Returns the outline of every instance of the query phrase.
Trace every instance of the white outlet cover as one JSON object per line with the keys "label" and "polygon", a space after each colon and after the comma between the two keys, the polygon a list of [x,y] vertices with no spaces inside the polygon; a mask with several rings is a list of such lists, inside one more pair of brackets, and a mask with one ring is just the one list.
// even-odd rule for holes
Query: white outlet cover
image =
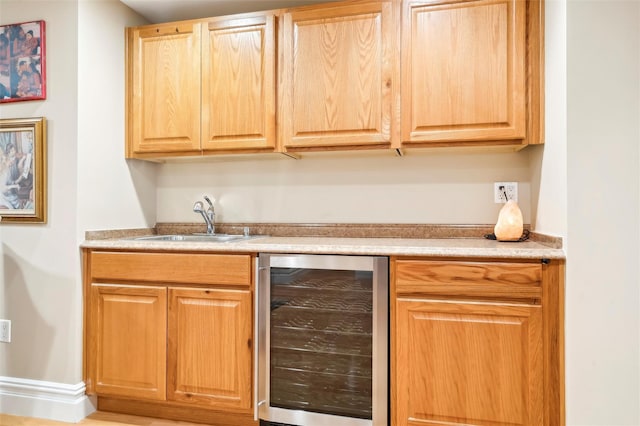
{"label": "white outlet cover", "polygon": [[11,341],[11,321],[9,320],[0,320],[0,342],[10,343]]}
{"label": "white outlet cover", "polygon": [[[518,201],[518,182],[494,182],[494,203],[505,203],[509,200]],[[505,192],[507,197],[505,199]]]}

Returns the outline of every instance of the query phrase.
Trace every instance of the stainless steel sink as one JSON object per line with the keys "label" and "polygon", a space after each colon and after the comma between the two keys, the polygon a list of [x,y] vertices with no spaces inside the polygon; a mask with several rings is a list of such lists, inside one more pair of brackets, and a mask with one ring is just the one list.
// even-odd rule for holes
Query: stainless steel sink
{"label": "stainless steel sink", "polygon": [[183,242],[226,242],[252,239],[262,237],[257,235],[246,236],[241,234],[171,234],[167,235],[155,235],[136,237],[132,238],[133,240],[144,241],[160,241]]}

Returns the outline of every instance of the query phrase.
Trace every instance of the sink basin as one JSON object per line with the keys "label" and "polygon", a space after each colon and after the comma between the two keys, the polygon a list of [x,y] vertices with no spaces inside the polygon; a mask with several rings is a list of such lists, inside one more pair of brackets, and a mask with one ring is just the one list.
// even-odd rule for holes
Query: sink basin
{"label": "sink basin", "polygon": [[260,237],[258,236],[247,236],[240,234],[215,234],[211,235],[207,234],[189,234],[185,235],[177,234],[172,234],[168,235],[156,235],[136,237],[132,238],[133,240],[144,241],[160,241],[183,242],[225,242],[251,239]]}

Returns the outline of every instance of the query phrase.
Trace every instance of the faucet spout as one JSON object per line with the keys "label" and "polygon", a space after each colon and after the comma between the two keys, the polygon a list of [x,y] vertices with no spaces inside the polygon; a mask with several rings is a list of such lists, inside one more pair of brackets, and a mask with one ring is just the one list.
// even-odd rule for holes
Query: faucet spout
{"label": "faucet spout", "polygon": [[205,196],[205,198],[209,205],[209,207],[205,212],[203,203],[200,201],[196,202],[193,207],[193,211],[201,214],[207,226],[207,234],[215,234],[215,215],[212,203],[209,198]]}

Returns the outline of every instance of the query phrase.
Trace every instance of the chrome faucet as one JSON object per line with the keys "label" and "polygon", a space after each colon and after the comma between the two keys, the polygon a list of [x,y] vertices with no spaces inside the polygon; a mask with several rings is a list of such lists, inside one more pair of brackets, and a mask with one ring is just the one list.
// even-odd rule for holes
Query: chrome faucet
{"label": "chrome faucet", "polygon": [[205,212],[204,205],[200,200],[196,202],[193,207],[193,211],[201,214],[207,226],[207,234],[215,235],[215,216],[214,207],[212,202],[206,194],[204,197],[209,206]]}

